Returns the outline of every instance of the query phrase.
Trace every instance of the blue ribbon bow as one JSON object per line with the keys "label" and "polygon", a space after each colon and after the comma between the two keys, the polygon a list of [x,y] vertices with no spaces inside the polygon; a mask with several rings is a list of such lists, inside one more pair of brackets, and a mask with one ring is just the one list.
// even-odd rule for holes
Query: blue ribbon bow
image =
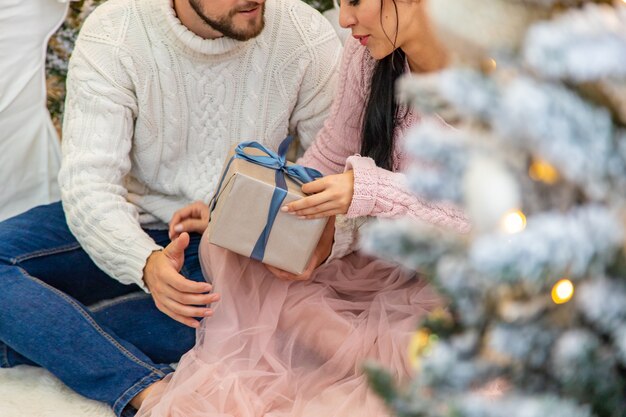
{"label": "blue ribbon bow", "polygon": [[[254,247],[250,257],[256,260],[262,261],[264,257],[266,247],[273,224],[284,200],[287,195],[287,186],[285,175],[289,177],[300,184],[304,184],[315,180],[323,176],[320,172],[314,169],[294,164],[287,166],[286,154],[293,137],[288,135],[280,145],[277,153],[270,150],[259,143],[254,141],[244,142],[240,143],[235,149],[235,153],[228,163],[221,178],[217,189],[209,205],[211,213],[212,213],[217,203],[217,198],[220,192],[227,173],[234,159],[243,159],[249,162],[271,169],[275,170],[275,182],[276,186],[273,193],[271,201],[266,224]],[[253,148],[261,151],[266,155],[250,155],[245,152],[245,148]]]}

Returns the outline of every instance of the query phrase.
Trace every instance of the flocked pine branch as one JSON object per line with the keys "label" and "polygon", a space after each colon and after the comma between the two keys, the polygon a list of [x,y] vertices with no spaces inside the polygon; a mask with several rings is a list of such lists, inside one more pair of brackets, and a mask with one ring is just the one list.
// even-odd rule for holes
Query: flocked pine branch
{"label": "flocked pine branch", "polygon": [[626,78],[626,11],[626,7],[613,8],[607,5],[588,4],[584,9],[572,10],[553,20],[539,23],[530,28],[527,34],[523,52],[524,61],[537,73],[546,78],[571,80],[577,82],[587,82],[607,78]]}
{"label": "flocked pine branch", "polygon": [[567,275],[574,279],[582,279],[591,274],[596,274],[604,270],[615,258],[625,243],[622,225],[613,213],[600,206],[590,206],[575,209],[568,213],[544,213],[529,218],[528,225],[524,231],[513,235],[503,234],[479,236],[473,243],[469,252],[469,258],[474,268],[487,279],[515,282],[536,282],[540,288],[547,284],[553,285],[552,279]]}

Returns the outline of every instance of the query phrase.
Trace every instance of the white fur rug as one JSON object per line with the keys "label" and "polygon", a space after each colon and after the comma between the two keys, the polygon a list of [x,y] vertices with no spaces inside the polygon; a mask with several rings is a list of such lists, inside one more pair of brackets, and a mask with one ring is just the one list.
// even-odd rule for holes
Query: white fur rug
{"label": "white fur rug", "polygon": [[0,417],[114,417],[112,409],[105,404],[87,399],[75,393],[48,372],[40,368],[23,365],[10,369],[0,369]]}

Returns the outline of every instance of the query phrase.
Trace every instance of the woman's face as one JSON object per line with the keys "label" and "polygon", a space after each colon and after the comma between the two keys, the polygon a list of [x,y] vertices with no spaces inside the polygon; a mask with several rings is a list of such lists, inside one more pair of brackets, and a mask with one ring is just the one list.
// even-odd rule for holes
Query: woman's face
{"label": "woman's face", "polygon": [[408,41],[416,39],[425,17],[422,8],[422,0],[394,0],[397,7],[397,15],[393,0],[341,0],[339,22],[342,27],[351,29],[353,37],[360,41],[363,46],[367,47],[374,59],[381,59],[392,53],[395,48],[402,48]]}

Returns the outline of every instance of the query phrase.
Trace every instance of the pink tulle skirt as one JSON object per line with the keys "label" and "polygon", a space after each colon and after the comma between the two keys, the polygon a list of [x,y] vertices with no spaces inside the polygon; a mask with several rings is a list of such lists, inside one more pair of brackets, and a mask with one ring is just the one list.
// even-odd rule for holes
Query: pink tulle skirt
{"label": "pink tulle skirt", "polygon": [[330,262],[318,268],[311,280],[304,282],[288,282],[277,279],[262,264],[209,244],[203,239],[201,246],[201,259],[204,273],[213,279],[214,291],[221,294],[221,300],[214,305],[214,316],[204,320],[198,332],[196,346],[182,358],[176,371],[147,398],[138,415],[157,417],[379,417],[389,415],[382,403],[369,387],[361,368],[367,358],[381,363],[400,380],[408,379],[410,372],[407,351],[408,342],[420,317],[440,304],[440,299],[430,286],[410,272],[395,265],[356,253]]}

